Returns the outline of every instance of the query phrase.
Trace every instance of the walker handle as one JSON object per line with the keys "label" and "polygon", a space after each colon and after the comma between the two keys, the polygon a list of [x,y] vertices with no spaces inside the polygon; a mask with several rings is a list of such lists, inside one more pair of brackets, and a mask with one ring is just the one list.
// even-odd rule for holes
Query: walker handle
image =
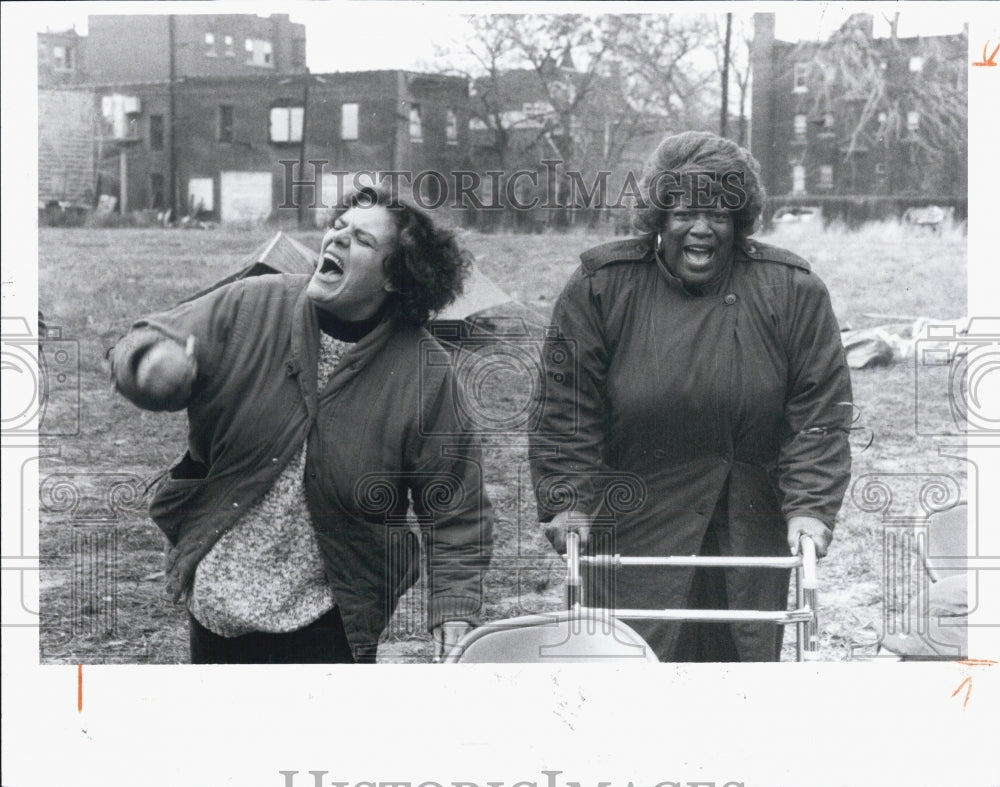
{"label": "walker handle", "polygon": [[816,590],[819,588],[816,567],[817,559],[815,542],[810,536],[803,534],[800,538],[800,551],[802,556],[803,586],[804,590]]}
{"label": "walker handle", "polygon": [[580,570],[580,535],[575,532],[567,532],[566,537],[567,583],[567,609],[572,610],[579,607],[582,601],[581,596],[582,584]]}

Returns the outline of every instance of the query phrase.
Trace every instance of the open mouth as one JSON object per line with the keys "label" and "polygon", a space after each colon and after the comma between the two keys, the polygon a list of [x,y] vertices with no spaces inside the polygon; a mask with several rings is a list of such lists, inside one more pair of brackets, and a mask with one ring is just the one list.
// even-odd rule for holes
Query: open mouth
{"label": "open mouth", "polygon": [[688,262],[693,265],[699,266],[708,264],[711,260],[714,254],[713,248],[709,246],[693,245],[683,246],[683,252]]}
{"label": "open mouth", "polygon": [[344,271],[342,264],[342,258],[330,250],[326,250],[321,258],[320,271],[321,274],[343,275]]}

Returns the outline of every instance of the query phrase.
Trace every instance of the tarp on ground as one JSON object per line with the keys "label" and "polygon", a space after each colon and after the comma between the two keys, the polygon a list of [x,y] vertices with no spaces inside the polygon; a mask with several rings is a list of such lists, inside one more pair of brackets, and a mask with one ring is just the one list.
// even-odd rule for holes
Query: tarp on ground
{"label": "tarp on ground", "polygon": [[[319,250],[314,250],[280,230],[275,236],[260,246],[244,259],[236,271],[187,299],[192,300],[227,284],[247,277],[275,273],[311,274],[314,270]],[[463,295],[437,315],[436,321],[449,321],[464,320],[502,305],[510,303],[515,300],[474,266],[465,282]]]}
{"label": "tarp on ground", "polygon": [[947,320],[924,317],[917,317],[910,323],[893,323],[870,328],[841,331],[841,337],[849,367],[855,369],[885,366],[897,363],[913,363],[918,349],[921,356],[916,362],[925,364],[931,357],[938,363],[949,363],[956,358],[965,355],[975,343],[974,339],[966,341],[965,337],[973,337],[977,334],[992,334],[996,326],[981,319],[960,318]]}

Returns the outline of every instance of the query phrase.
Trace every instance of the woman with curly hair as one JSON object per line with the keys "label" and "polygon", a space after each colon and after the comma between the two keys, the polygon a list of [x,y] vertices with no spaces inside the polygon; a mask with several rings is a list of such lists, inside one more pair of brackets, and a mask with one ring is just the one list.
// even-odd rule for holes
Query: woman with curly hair
{"label": "woman with curly hair", "polygon": [[240,280],[163,313],[138,321],[109,354],[116,389],[138,406],[151,410],[188,410],[188,450],[159,485],[150,504],[150,515],[170,541],[166,568],[168,593],[188,606],[192,663],[293,663],[374,662],[378,641],[402,595],[419,577],[419,539],[406,523],[410,501],[423,537],[428,569],[429,622],[438,655],[476,625],[482,601],[481,575],[490,561],[493,514],[480,477],[480,445],[457,421],[453,374],[424,323],[459,294],[469,263],[451,233],[380,186],[355,192],[322,240],[316,271],[310,275],[267,275]]}
{"label": "woman with curly hair", "polygon": [[[758,163],[737,144],[708,132],[688,132],[664,138],[647,166],[635,222],[642,235],[588,250],[554,307],[552,341],[573,357],[553,368],[546,381],[546,419],[532,452],[540,518],[556,548],[563,550],[567,529],[591,539],[590,548],[635,556],[670,555],[777,556],[797,551],[802,534],[814,539],[818,554],[825,554],[850,475],[848,432],[852,412],[849,374],[828,292],[806,261],[792,253],[751,239],[765,196]],[[631,568],[620,571],[608,587],[592,587],[591,604],[621,608],[786,609],[789,572],[770,569]],[[664,661],[754,661],[779,659],[783,628],[773,623],[636,622],[635,627]]]}

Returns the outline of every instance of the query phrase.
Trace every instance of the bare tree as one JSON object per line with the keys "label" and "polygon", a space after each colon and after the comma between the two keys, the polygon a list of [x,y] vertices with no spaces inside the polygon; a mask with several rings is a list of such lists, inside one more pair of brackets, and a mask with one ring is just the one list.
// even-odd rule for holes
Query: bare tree
{"label": "bare tree", "polygon": [[[738,120],[736,142],[742,146],[746,146],[748,142],[747,134],[748,128],[747,107],[751,70],[752,26],[748,17],[741,14],[732,14],[731,40],[729,55],[729,81],[731,86],[736,88],[738,99]],[[723,52],[725,37],[725,21],[720,16],[715,22],[713,53],[720,73],[723,69]]]}
{"label": "bare tree", "polygon": [[703,16],[663,14],[646,16],[628,15],[619,18],[614,59],[619,76],[612,87],[619,104],[612,113],[606,164],[611,167],[618,163],[627,148],[640,138],[660,137],[665,131],[704,127],[715,95],[711,85],[712,73],[697,62],[697,55],[710,47],[710,20]]}
{"label": "bare tree", "polygon": [[863,150],[880,149],[892,160],[908,160],[908,170],[889,169],[888,192],[948,190],[967,143],[967,35],[901,40],[896,35],[897,16],[888,19],[892,33],[888,42],[876,42],[862,25],[847,23],[814,51],[811,66],[821,77],[813,101],[813,116],[834,113],[843,120],[842,150],[846,161]]}
{"label": "bare tree", "polygon": [[[697,56],[711,47],[711,24],[708,17],[670,14],[585,16],[572,14],[500,15],[470,16],[472,35],[459,46],[440,52],[438,68],[468,76],[472,86],[472,116],[493,161],[506,170],[511,164],[554,159],[562,162],[563,168],[591,181],[630,166],[647,157],[650,145],[668,130],[705,127],[712,94],[712,71]],[[568,180],[556,183],[556,202],[566,203]]]}

